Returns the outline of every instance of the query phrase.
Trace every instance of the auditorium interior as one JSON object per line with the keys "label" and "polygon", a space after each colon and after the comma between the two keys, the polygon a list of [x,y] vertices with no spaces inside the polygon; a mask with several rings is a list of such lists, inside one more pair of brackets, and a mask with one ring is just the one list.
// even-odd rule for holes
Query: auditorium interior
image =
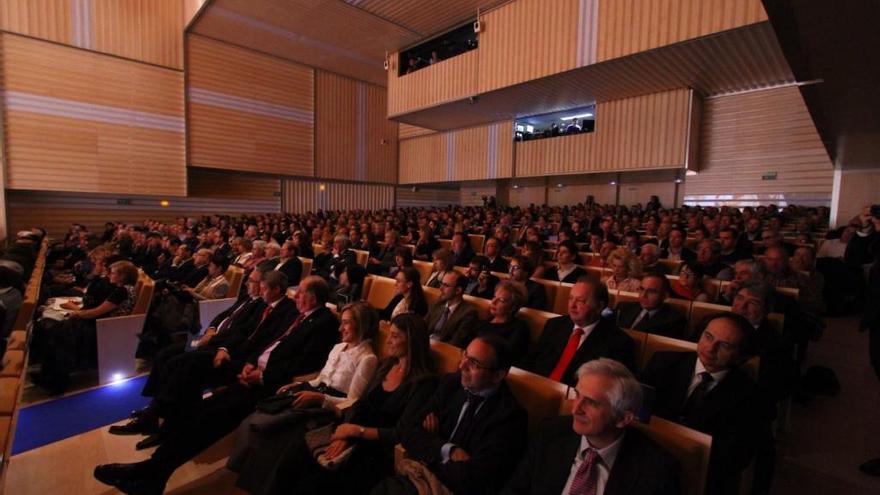
{"label": "auditorium interior", "polygon": [[880,494],[880,46],[880,2],[871,0],[0,0],[0,495],[48,494],[491,493],[758,495]]}

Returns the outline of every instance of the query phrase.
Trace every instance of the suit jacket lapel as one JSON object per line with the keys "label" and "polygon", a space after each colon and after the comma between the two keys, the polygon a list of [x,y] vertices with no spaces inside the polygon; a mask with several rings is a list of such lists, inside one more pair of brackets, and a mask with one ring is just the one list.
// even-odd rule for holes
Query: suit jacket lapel
{"label": "suit jacket lapel", "polygon": [[[578,451],[582,437],[572,432],[554,441],[549,447],[549,452],[551,459],[543,464],[546,470],[544,475],[544,479],[551,480],[552,485],[548,487],[547,492],[554,493],[561,493],[570,474],[571,468]],[[606,490],[606,493],[613,493]]]}
{"label": "suit jacket lapel", "polygon": [[605,487],[605,493],[622,494],[631,493],[637,481],[640,471],[641,458],[641,451],[637,448],[631,434],[625,434],[621,447],[616,458]]}

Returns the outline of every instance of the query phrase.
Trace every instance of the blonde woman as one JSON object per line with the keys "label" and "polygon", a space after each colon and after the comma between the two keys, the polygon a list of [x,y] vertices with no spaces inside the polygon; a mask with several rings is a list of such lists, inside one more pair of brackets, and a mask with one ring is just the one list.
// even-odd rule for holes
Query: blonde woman
{"label": "blonde woman", "polygon": [[612,271],[612,275],[605,282],[608,289],[616,289],[622,291],[633,292],[637,292],[641,285],[641,264],[638,258],[634,256],[625,248],[618,248],[608,256],[608,264]]}

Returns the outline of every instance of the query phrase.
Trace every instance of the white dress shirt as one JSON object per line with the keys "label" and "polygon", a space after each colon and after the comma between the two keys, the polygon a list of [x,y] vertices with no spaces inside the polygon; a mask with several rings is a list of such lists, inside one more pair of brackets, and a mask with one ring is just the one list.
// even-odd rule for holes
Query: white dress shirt
{"label": "white dress shirt", "polygon": [[356,399],[360,397],[373,377],[379,360],[373,351],[371,340],[366,340],[354,346],[344,342],[335,345],[318,377],[308,382],[315,388],[322,383],[348,395],[344,398],[325,395],[324,406],[328,407],[347,399]]}
{"label": "white dress shirt", "polygon": [[596,460],[597,476],[596,495],[603,495],[611,471],[622,444],[625,432],[620,437],[611,444],[602,449],[598,449],[590,444],[586,436],[582,436],[580,445],[572,463],[569,476],[562,492],[563,495],[568,495],[577,472],[583,462],[585,461],[587,449],[592,448],[597,451],[598,457]]}
{"label": "white dress shirt", "polygon": [[[696,361],[694,374],[688,389],[688,397],[692,394],[701,381],[701,374],[707,371],[698,357]],[[710,374],[714,380],[707,386],[706,393],[710,391],[728,374],[730,370],[724,370]]]}

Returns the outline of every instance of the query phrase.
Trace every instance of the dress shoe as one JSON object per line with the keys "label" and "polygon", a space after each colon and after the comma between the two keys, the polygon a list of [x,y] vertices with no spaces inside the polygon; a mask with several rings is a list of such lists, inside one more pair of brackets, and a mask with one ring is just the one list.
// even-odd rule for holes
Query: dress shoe
{"label": "dress shoe", "polygon": [[110,464],[100,465],[95,468],[93,475],[100,482],[115,487],[124,493],[131,495],[162,495],[168,479],[154,474],[141,462],[132,464]]}
{"label": "dress shoe", "polygon": [[140,409],[132,410],[129,417],[132,419],[138,418],[147,415],[152,415],[156,412],[153,404],[152,402],[144,407]]}
{"label": "dress shoe", "polygon": [[109,428],[109,433],[116,435],[133,435],[137,434],[148,435],[154,434],[158,431],[159,427],[158,419],[151,415],[136,418],[123,425],[114,425]]}
{"label": "dress shoe", "polygon": [[155,433],[140,441],[136,445],[136,450],[142,450],[154,447],[160,445],[164,441],[164,437],[162,433]]}

